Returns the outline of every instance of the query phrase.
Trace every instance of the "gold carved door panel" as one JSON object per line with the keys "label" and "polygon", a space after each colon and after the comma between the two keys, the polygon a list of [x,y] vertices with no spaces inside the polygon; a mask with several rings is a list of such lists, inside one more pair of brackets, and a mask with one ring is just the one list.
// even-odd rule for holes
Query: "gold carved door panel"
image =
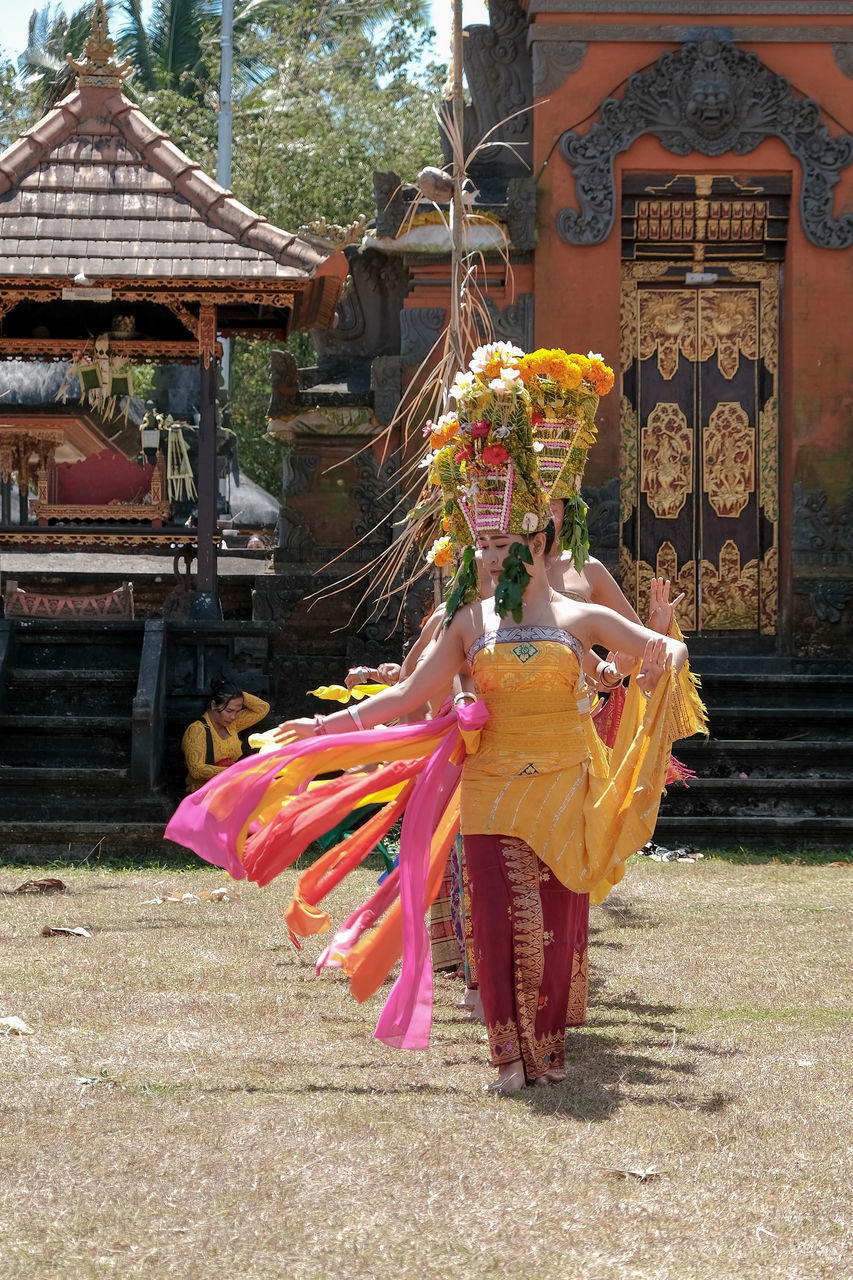
{"label": "gold carved door panel", "polygon": [[778,271],[774,264],[733,264],[728,278],[696,288],[663,282],[666,263],[625,263],[623,282],[622,337],[622,585],[645,617],[651,576],[667,576],[686,597],[678,612],[685,630],[775,633],[777,616],[778,454],[777,391]]}

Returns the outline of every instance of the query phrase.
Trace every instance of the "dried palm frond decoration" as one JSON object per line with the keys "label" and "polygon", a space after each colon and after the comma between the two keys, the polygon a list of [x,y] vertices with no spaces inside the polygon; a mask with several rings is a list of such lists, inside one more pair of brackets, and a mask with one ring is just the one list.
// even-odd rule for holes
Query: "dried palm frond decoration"
{"label": "dried palm frond decoration", "polygon": [[164,420],[160,424],[167,429],[167,475],[169,498],[171,502],[183,499],[191,500],[196,498],[196,488],[188,451],[183,432],[185,424],[175,424],[170,417],[168,421]]}
{"label": "dried palm frond decoration", "polygon": [[[492,127],[466,157],[463,142],[463,113],[461,32],[454,28],[454,77],[450,110],[435,110],[439,125],[448,140],[451,157],[448,174],[428,167],[417,179],[418,195],[398,234],[403,234],[413,226],[421,202],[432,203],[438,221],[446,228],[451,244],[451,290],[449,323],[416,370],[391,422],[378,437],[386,457],[393,435],[400,432],[403,463],[386,490],[398,489],[400,494],[390,513],[398,532],[389,547],[363,566],[338,580],[334,587],[316,592],[314,599],[327,599],[362,585],[364,590],[349,620],[360,607],[370,602],[370,617],[377,617],[393,599],[398,603],[391,630],[399,624],[408,591],[426,575],[432,576],[438,590],[448,580],[451,557],[443,546],[432,556],[429,549],[445,534],[442,492],[427,483],[427,474],[440,433],[452,410],[451,393],[457,373],[466,366],[476,348],[494,339],[492,320],[481,281],[486,280],[486,250],[473,247],[476,229],[488,227],[493,234],[493,249],[498,251],[511,290],[512,280],[508,236],[492,215],[473,208],[468,171],[472,161],[484,148],[500,145],[519,155],[509,142],[494,143],[492,135],[506,123],[504,119]],[[355,546],[369,539],[388,517],[385,513],[379,523],[367,531]],[[346,557],[346,551],[325,565],[325,570]],[[450,195],[449,209],[438,204]]]}
{"label": "dried palm frond decoration", "polygon": [[134,393],[132,368],[128,359],[112,347],[109,333],[103,333],[74,355],[71,364],[66,368],[63,381],[56,395],[57,400],[66,403],[75,378],[80,386],[80,404],[87,404],[108,418],[112,418],[124,400],[124,420],[128,418],[131,397]]}

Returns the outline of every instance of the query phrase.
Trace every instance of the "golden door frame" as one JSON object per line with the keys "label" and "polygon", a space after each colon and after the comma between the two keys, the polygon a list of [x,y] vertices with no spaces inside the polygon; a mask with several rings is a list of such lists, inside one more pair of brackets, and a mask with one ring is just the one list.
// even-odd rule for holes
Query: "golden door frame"
{"label": "golden door frame", "polygon": [[[637,407],[625,393],[624,375],[640,356],[654,353],[640,350],[639,291],[650,282],[674,283],[666,261],[638,261],[622,263],[620,363],[623,371],[620,417],[620,568],[623,590],[642,618],[647,616],[651,577],[662,576],[672,579],[673,594],[686,593],[678,613],[683,630],[695,631],[704,620],[706,630],[750,630],[766,636],[778,633],[779,453],[779,264],[774,262],[738,261],[714,264],[714,270],[735,288],[738,282],[759,290],[759,321],[754,339],[755,355],[773,379],[773,393],[757,413],[752,468],[759,513],[773,532],[763,553],[741,565],[737,542],[726,539],[716,564],[701,558],[698,567],[695,558],[679,564],[675,547],[666,540],[659,546],[654,564],[636,558],[626,542],[625,526],[638,513],[641,491],[648,505],[663,515],[676,515],[695,482],[694,449],[704,448],[716,429],[738,430],[738,405],[719,404],[707,422],[691,426],[677,404],[658,404],[642,432],[664,431],[683,448],[673,451],[664,481],[643,474],[641,434]],[[673,317],[669,341],[657,344],[659,362],[685,359],[695,364],[707,355],[679,338],[677,317]],[[757,597],[757,625],[745,627],[727,601]],[[700,606],[698,586],[701,579],[704,603]]]}

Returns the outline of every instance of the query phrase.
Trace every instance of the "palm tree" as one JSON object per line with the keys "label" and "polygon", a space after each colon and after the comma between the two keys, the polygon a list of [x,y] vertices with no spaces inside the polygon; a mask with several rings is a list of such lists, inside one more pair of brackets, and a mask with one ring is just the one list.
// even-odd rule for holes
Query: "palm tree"
{"label": "palm tree", "polygon": [[[107,6],[120,59],[131,58],[133,68],[126,89],[130,96],[168,89],[195,100],[215,99],[218,89],[218,40],[222,0],[155,0],[146,22],[142,15],[142,0],[113,0]],[[308,47],[317,40],[319,26],[331,51],[346,31],[360,30],[365,42],[370,42],[380,28],[404,16],[423,28],[428,22],[429,0],[328,0],[319,4],[304,0],[236,0],[234,15],[234,77],[236,97],[263,83],[271,73],[263,57],[264,37],[275,31],[276,14],[287,14],[292,22],[305,22]],[[90,34],[94,0],[84,3],[70,16],[49,0],[30,17],[27,49],[18,61],[39,113],[47,110],[70,91],[75,77],[65,54],[78,59]]]}
{"label": "palm tree", "polygon": [[[119,9],[125,20],[117,38],[119,54],[133,62],[133,84],[137,91],[147,93],[169,89],[189,97],[206,97],[218,91],[218,40],[222,10],[221,0],[156,0],[147,23],[143,20],[141,0],[120,0]],[[257,53],[244,53],[242,45],[261,28],[265,9],[273,7],[277,0],[237,0],[234,13],[234,75],[238,92],[262,82],[268,73]]]}
{"label": "palm tree", "polygon": [[[221,0],[155,0],[146,23],[143,19],[141,0],[116,0],[107,6],[120,59],[132,58],[132,72],[127,88],[130,95],[168,89],[190,98],[203,98],[215,94],[218,83],[218,52],[216,45],[222,8]],[[42,114],[68,93],[73,85],[75,73],[65,58],[68,53],[78,60],[91,31],[94,0],[88,0],[69,17],[58,5],[47,2],[30,17],[27,48],[18,61],[19,72],[25,77],[36,111]],[[257,53],[241,55],[240,42],[258,29],[264,9],[274,4],[276,0],[236,0],[234,29],[235,49],[234,65],[236,86],[249,88],[265,79],[265,70]]]}
{"label": "palm tree", "polygon": [[71,90],[76,74],[66,60],[66,53],[78,57],[91,33],[94,2],[90,0],[69,16],[58,6],[52,6],[48,1],[41,9],[33,11],[29,20],[27,48],[18,60],[18,68],[32,97],[33,105],[38,115],[46,112]]}

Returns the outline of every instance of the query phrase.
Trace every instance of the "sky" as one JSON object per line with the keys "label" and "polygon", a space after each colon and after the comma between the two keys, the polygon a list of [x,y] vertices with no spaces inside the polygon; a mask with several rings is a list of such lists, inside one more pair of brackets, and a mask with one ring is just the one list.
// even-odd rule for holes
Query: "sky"
{"label": "sky", "polygon": [[[26,46],[29,17],[34,8],[42,8],[40,0],[0,0],[0,45],[7,57],[16,60]],[[437,32],[436,51],[437,60],[442,61],[449,55],[452,0],[432,0],[432,23]],[[487,8],[484,0],[463,0],[463,23],[468,24],[488,22]],[[73,12],[80,4],[74,0],[54,0],[54,7]],[[152,0],[144,0],[143,12],[150,8]]]}

